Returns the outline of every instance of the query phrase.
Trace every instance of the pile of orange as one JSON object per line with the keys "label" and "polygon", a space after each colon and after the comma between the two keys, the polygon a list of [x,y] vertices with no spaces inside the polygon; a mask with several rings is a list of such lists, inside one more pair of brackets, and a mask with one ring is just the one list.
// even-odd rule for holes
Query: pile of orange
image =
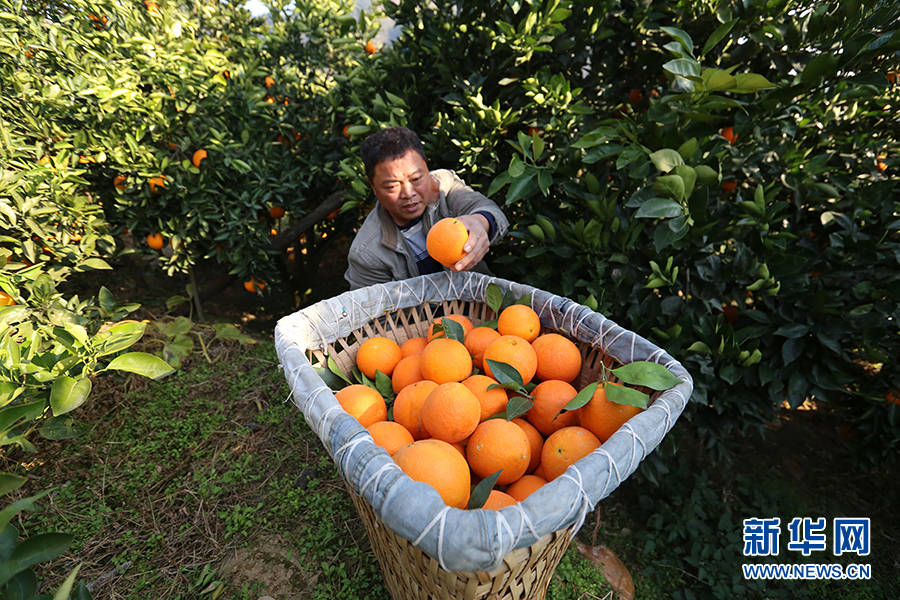
{"label": "pile of orange", "polygon": [[[401,343],[381,335],[363,340],[356,353],[356,366],[370,380],[377,380],[379,372],[390,378],[395,396],[392,405],[372,386],[352,383],[335,394],[342,407],[368,429],[376,444],[385,449],[411,478],[431,485],[449,506],[466,509],[473,484],[500,472],[485,508],[499,508],[522,500],[546,483],[562,474],[567,467],[597,448],[640,408],[610,402],[601,384],[587,405],[575,410],[562,410],[579,392],[573,385],[582,368],[582,356],[576,344],[565,336],[550,332],[542,333],[539,315],[527,305],[515,304],[500,311],[496,328],[475,325],[465,315],[449,314],[431,324],[424,336],[412,338]],[[510,420],[504,419],[508,401],[518,393],[502,387],[489,387],[497,383],[486,360],[500,361],[516,369],[526,385],[530,382],[537,384],[531,391],[533,406],[521,416]],[[458,323],[465,335],[463,343],[449,337],[435,324],[448,319]]]}

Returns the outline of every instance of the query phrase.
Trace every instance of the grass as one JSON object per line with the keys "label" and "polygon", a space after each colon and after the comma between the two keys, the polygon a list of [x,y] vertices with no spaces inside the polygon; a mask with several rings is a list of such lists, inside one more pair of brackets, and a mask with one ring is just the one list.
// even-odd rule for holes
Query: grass
{"label": "grass", "polygon": [[[388,596],[364,531],[331,459],[292,403],[270,340],[250,346],[222,346],[211,363],[194,355],[180,372],[158,383],[140,379],[99,379],[90,402],[77,415],[88,428],[84,437],[64,443],[42,442],[39,457],[10,456],[3,468],[29,475],[22,496],[52,487],[39,512],[24,514],[16,524],[25,535],[48,531],[72,532],[76,539],[68,554],[44,567],[42,575],[54,585],[79,562],[81,580],[93,584],[96,599],[257,599],[266,594],[278,599],[382,599]],[[631,477],[589,516],[577,539],[587,545],[605,544],[623,560],[634,580],[637,598],[842,598],[860,600],[899,596],[893,548],[897,532],[892,510],[896,503],[895,466],[874,474],[846,476],[845,458],[828,445],[814,442],[823,430],[811,422],[805,430],[787,426],[768,440],[750,441],[731,469],[709,469],[705,451],[690,442],[689,427],[677,427],[670,440],[646,462],[661,483],[657,488],[641,473]],[[872,560],[876,578],[871,581],[749,584],[740,580],[741,519],[753,516],[818,516],[873,516]],[[610,599],[612,591],[599,569],[572,546],[559,565],[546,598],[553,600]],[[799,478],[784,470],[787,458],[805,462]],[[778,562],[801,562],[798,554],[783,553]],[[816,562],[836,562],[829,554]]]}

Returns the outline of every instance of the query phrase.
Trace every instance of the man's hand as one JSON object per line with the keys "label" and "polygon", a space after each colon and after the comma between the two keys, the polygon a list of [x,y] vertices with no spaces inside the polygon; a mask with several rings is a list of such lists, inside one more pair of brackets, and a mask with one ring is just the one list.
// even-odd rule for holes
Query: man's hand
{"label": "man's hand", "polygon": [[467,254],[453,266],[453,271],[464,271],[473,268],[487,253],[490,247],[490,241],[488,235],[490,225],[487,219],[482,215],[478,214],[470,215],[472,214],[455,217],[465,225],[468,231],[469,235],[468,239],[463,249]]}

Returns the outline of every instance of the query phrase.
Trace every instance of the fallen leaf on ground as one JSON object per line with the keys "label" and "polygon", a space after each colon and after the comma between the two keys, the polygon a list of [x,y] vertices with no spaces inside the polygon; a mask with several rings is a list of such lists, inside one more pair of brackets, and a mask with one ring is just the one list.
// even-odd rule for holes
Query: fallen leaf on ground
{"label": "fallen leaf on ground", "polygon": [[590,546],[576,541],[577,550],[600,571],[621,600],[634,600],[635,592],[632,576],[627,568],[614,552],[604,545]]}

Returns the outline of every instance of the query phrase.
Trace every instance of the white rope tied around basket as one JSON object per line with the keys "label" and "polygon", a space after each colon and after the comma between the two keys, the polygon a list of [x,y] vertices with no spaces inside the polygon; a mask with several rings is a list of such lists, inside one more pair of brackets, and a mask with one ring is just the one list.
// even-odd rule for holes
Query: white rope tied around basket
{"label": "white rope tied around basket", "polygon": [[421,304],[424,302],[425,292],[424,288],[425,286],[425,281],[423,280],[420,281],[422,287],[421,292],[417,293],[413,286],[408,282],[411,280],[401,280],[400,285],[402,295],[404,292],[402,288],[405,288],[408,292],[415,299],[417,304]]}
{"label": "white rope tied around basket", "polygon": [[513,533],[512,528],[509,523],[500,510],[495,510],[496,518],[496,523],[498,535],[498,543],[492,555],[494,562],[499,562],[497,558],[501,559],[506,553],[504,549],[505,547],[502,541],[503,537],[504,528],[509,535],[511,542],[511,546],[515,544],[516,539]]}
{"label": "white rope tied around basket", "polygon": [[379,481],[385,473],[392,470],[398,470],[401,468],[394,462],[392,461],[385,464],[381,467],[367,479],[361,487],[359,494],[364,495],[369,486],[374,482],[377,489]]}
{"label": "white rope tied around basket", "polygon": [[451,507],[445,505],[432,520],[423,530],[418,537],[412,544],[416,547],[434,526],[439,523],[437,546],[438,550],[438,561],[440,565],[444,570],[448,570],[443,559],[443,545],[446,516]]}
{"label": "white rope tied around basket", "polygon": [[519,530],[516,538],[517,540],[521,538],[524,526],[526,525],[533,536],[538,540],[539,537],[535,528],[528,514],[524,509],[520,501],[513,505],[519,512],[521,517],[520,520]]}
{"label": "white rope tied around basket", "polygon": [[601,446],[598,450],[594,450],[606,456],[608,463],[610,467],[607,471],[607,477],[606,482],[600,496],[602,498],[607,496],[609,492],[609,484],[613,474],[615,472],[616,479],[616,483],[613,489],[614,489],[620,485],[622,480],[618,467],[611,455]]}
{"label": "white rope tied around basket", "polygon": [[[622,427],[622,429],[628,431],[632,437],[632,460],[629,466],[629,471],[634,471],[647,454],[647,449],[643,440],[636,433],[630,423],[626,422]],[[639,443],[641,450],[641,455],[637,460],[637,464],[634,463],[634,459],[637,455],[636,450]]]}
{"label": "white rope tied around basket", "polygon": [[572,476],[569,472],[568,468],[560,477],[568,479],[574,482],[578,489],[578,500],[570,509],[566,514],[566,519],[575,507],[580,511],[577,519],[573,525],[572,533],[570,535],[570,540],[573,539],[577,532],[581,527],[593,504],[590,497],[584,489],[581,471],[577,468],[570,470],[577,474],[577,478]]}
{"label": "white rope tied around basket", "polygon": [[[577,332],[584,322],[586,320],[590,317],[592,313],[587,311],[583,311],[579,319],[573,323],[572,330],[572,334],[576,337],[580,337]],[[573,302],[572,309],[573,311],[577,309],[577,307]],[[601,324],[601,328],[606,319],[602,317]]]}
{"label": "white rope tied around basket", "polygon": [[345,459],[348,457],[352,457],[352,451],[360,444],[366,441],[369,436],[365,435],[365,432],[359,432],[351,439],[338,448],[334,453],[335,459],[339,461],[339,465],[342,473],[347,473],[348,471],[344,463]]}

